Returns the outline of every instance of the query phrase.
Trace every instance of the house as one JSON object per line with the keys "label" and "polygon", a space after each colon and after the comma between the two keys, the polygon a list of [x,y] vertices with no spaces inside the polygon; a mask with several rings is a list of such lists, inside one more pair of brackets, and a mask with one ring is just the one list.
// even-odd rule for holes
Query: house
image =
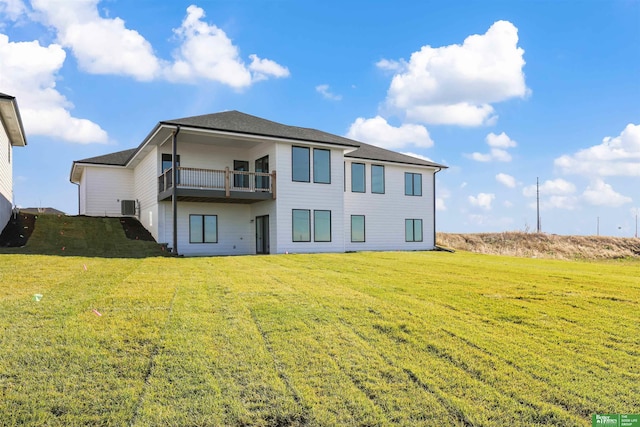
{"label": "house", "polygon": [[435,248],[435,174],[445,166],[313,129],[285,125],[235,111],[218,113],[159,122],[137,148],[72,162],[70,180],[79,186],[79,214],[93,216],[137,216],[159,243],[166,243],[176,254],[195,255],[336,252],[367,250],[429,250]]}
{"label": "house", "polygon": [[0,231],[7,224],[11,216],[13,205],[13,147],[16,146],[22,147],[27,145],[25,134],[18,107],[15,97],[0,92]]}

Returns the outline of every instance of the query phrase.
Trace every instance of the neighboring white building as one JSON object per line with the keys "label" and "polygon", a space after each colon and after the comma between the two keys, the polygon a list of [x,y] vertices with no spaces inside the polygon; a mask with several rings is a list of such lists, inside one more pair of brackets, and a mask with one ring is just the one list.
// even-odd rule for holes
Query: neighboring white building
{"label": "neighboring white building", "polygon": [[160,243],[166,243],[174,252],[185,255],[216,255],[303,252],[339,252],[365,250],[429,250],[435,248],[435,176],[444,166],[313,129],[288,126],[234,111],[159,122],[137,148],[73,162],[70,180],[79,186],[79,214],[91,216],[136,216]]}
{"label": "neighboring white building", "polygon": [[13,206],[13,146],[26,146],[27,144],[23,127],[16,99],[12,96],[0,92],[0,231],[4,228],[10,218]]}

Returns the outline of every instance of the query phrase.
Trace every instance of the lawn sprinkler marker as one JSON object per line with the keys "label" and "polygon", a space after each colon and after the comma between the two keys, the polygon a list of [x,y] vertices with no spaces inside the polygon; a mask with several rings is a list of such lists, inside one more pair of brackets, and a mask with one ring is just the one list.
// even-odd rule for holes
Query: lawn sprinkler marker
{"label": "lawn sprinkler marker", "polygon": [[33,300],[37,302],[38,302],[42,299],[43,295],[41,294],[34,294],[33,296]]}
{"label": "lawn sprinkler marker", "polygon": [[97,316],[99,317],[103,315],[96,309],[93,309],[93,313]]}

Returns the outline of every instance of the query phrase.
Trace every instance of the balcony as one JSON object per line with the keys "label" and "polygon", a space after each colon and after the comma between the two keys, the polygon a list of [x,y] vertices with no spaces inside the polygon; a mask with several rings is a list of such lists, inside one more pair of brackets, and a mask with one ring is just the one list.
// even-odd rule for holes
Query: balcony
{"label": "balcony", "polygon": [[[268,173],[234,171],[227,168],[223,170],[216,170],[182,167],[178,167],[177,174],[176,196],[178,201],[197,202],[230,203],[243,203],[248,204],[276,198],[276,172]],[[158,177],[158,201],[172,200],[173,192],[173,178],[172,169],[168,169]]]}

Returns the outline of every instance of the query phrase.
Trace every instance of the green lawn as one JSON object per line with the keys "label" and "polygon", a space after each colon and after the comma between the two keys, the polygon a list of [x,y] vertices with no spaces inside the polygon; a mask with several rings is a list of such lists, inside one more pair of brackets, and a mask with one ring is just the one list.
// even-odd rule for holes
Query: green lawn
{"label": "green lawn", "polygon": [[[591,426],[591,413],[640,413],[640,263],[636,261],[589,263],[487,256],[464,253],[419,252],[231,257],[187,259],[175,258],[117,259],[0,254],[0,425],[130,425],[137,426],[332,425]],[[35,293],[44,295],[39,303],[31,299]]]}

